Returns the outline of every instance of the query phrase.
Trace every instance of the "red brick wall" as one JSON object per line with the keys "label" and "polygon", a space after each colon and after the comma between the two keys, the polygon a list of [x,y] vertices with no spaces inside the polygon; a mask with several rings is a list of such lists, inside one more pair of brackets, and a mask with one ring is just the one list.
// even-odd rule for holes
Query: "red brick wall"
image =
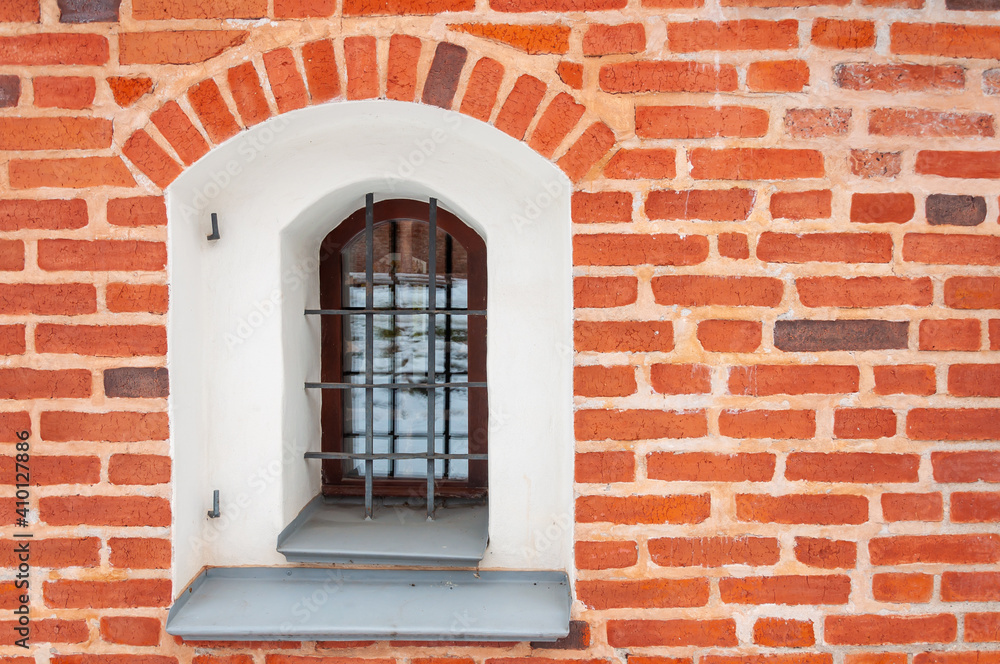
{"label": "red brick wall", "polygon": [[[14,431],[32,431],[35,656],[12,648],[12,613],[0,620],[0,662],[72,664],[413,664],[568,660],[671,664],[951,664],[999,662],[1000,460],[1000,274],[1000,149],[993,115],[1000,100],[1000,5],[996,0],[336,0],[121,0],[2,0],[0,16],[0,438],[4,447],[0,524],[12,533]],[[218,143],[277,114],[312,104],[379,97],[438,105],[487,121],[554,161],[578,186],[573,202],[576,319],[577,548],[573,634],[562,644],[180,643],[161,630],[172,597],[165,317],[168,313],[164,187]],[[0,609],[13,608],[17,592],[0,583]]]}

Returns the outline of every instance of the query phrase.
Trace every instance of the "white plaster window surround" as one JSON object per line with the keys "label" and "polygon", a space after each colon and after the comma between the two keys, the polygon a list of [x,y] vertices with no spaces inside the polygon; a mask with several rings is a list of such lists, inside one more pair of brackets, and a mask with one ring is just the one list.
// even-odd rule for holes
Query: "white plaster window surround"
{"label": "white plaster window surround", "polygon": [[[320,393],[303,385],[320,377],[319,317],[303,315],[305,309],[319,306],[318,253],[321,239],[374,192],[376,198],[436,199],[484,237],[488,252],[487,366],[490,409],[489,490],[489,543],[479,569],[572,571],[573,508],[571,184],[563,173],[524,144],[479,121],[436,107],[389,101],[331,103],[296,111],[258,125],[209,153],[168,187],[170,312],[168,319],[171,437],[175,472],[173,501],[174,585],[179,592],[205,567],[289,566],[275,548],[278,534],[320,490],[320,461],[303,459],[305,450],[320,450]],[[215,489],[221,493],[221,518],[206,518]],[[212,213],[217,213],[221,240],[207,241]]]}

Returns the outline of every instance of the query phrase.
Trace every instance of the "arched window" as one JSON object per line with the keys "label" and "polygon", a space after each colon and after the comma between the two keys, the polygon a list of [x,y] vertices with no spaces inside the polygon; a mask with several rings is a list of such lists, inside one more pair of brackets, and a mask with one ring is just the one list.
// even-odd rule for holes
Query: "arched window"
{"label": "arched window", "polygon": [[373,499],[391,497],[427,498],[428,514],[433,514],[435,499],[453,497],[484,498],[487,489],[486,290],[486,247],[483,239],[456,216],[438,208],[435,198],[427,202],[397,199],[375,203],[369,193],[365,207],[356,211],[329,233],[322,243],[320,273],[320,310],[313,312],[322,314],[322,383],[308,385],[322,390],[322,453],[323,494],[327,496],[365,496],[366,514],[371,516]]}

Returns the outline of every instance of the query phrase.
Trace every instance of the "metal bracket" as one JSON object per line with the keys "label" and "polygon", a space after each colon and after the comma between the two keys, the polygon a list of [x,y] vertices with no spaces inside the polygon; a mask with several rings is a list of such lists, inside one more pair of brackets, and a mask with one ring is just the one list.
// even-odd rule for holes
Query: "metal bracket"
{"label": "metal bracket", "polygon": [[208,518],[218,518],[221,516],[220,507],[220,490],[214,490],[213,495],[213,509],[207,512]]}
{"label": "metal bracket", "polygon": [[211,215],[212,233],[206,237],[208,240],[212,241],[220,239],[220,235],[219,231],[217,215],[216,213],[212,213]]}

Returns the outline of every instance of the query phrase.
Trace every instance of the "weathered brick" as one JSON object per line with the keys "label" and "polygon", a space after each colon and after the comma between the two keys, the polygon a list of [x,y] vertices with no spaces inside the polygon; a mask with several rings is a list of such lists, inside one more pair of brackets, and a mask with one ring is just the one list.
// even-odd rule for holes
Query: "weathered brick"
{"label": "weathered brick", "polygon": [[578,569],[618,569],[634,566],[638,559],[638,555],[636,542],[630,541],[583,541],[575,543],[575,563]]}
{"label": "weathered brick", "polygon": [[575,481],[581,483],[598,483],[603,484],[634,481],[635,475],[635,456],[633,452],[623,451],[613,451],[611,452],[599,452],[577,453],[575,457]]}
{"label": "weathered brick", "polygon": [[775,322],[774,335],[774,346],[781,350],[796,352],[811,352],[845,350],[854,351],[894,349],[907,349],[909,321],[862,320],[824,320],[779,320]]}
{"label": "weathered brick", "polygon": [[54,526],[85,525],[108,526],[157,526],[161,527],[170,525],[170,505],[167,499],[137,496],[113,497],[109,496],[71,496],[67,497],[48,497],[39,499],[39,519],[46,524]]}
{"label": "weathered brick", "polygon": [[949,195],[945,194],[930,194],[926,200],[925,205],[925,214],[927,222],[932,225],[976,226],[982,223],[986,218],[987,211],[985,198],[981,196]]}
{"label": "weathered brick", "polygon": [[872,539],[869,544],[869,552],[872,565],[934,564],[977,564],[994,563],[1000,560],[1000,535],[993,534],[985,535],[926,535],[898,536]]}
{"label": "weathered brick", "polygon": [[740,233],[720,233],[717,237],[717,246],[720,257],[738,260],[748,259],[750,255],[748,238],[747,235]]}
{"label": "weathered brick", "polygon": [[651,558],[655,564],[664,567],[720,567],[730,565],[744,565],[761,566],[777,564],[779,557],[779,544],[777,539],[764,537],[746,537],[666,538],[650,539],[648,545]]}
{"label": "weathered brick", "polygon": [[834,437],[842,439],[875,439],[895,436],[897,428],[896,414],[890,409],[882,408],[839,408],[834,411]]}
{"label": "weathered brick", "polygon": [[636,303],[638,292],[638,280],[634,277],[575,277],[573,282],[574,290],[574,307],[579,308],[603,308],[624,306]]}
{"label": "weathered brick", "polygon": [[914,440],[989,440],[1000,438],[1000,409],[987,408],[971,409],[918,408],[908,411],[906,429],[907,436]]}
{"label": "weathered brick", "polygon": [[586,110],[583,105],[576,103],[572,96],[566,93],[559,93],[550,103],[541,116],[528,142],[529,146],[544,157],[551,158],[559,146],[576,125]]}
{"label": "weathered brick", "polygon": [[699,523],[707,519],[710,513],[710,498],[708,494],[699,495],[645,496],[613,497],[609,496],[583,496],[576,499],[576,520],[581,523],[595,523],[604,522],[628,524]]}
{"label": "weathered brick", "polygon": [[855,193],[852,197],[850,213],[850,221],[857,223],[904,223],[912,219],[915,213],[915,204],[913,195],[908,193]]}
{"label": "weathered brick", "polygon": [[97,312],[95,287],[90,284],[71,283],[69,284],[0,284],[0,314],[13,315],[35,314],[40,315],[76,315]]}
{"label": "weathered brick", "polygon": [[875,26],[873,21],[859,20],[842,20],[823,18],[817,18],[813,23],[811,33],[811,44],[824,48],[845,50],[849,49],[854,50],[874,47],[876,39]]}
{"label": "weathered brick", "polygon": [[833,525],[861,524],[868,520],[868,500],[863,496],[839,494],[835,495],[813,495],[807,494],[775,495],[739,494],[735,496],[737,520],[743,521],[767,523]]}
{"label": "weathered brick", "polygon": [[107,206],[107,220],[111,225],[132,227],[147,226],[166,226],[167,220],[165,202],[163,196],[145,196],[131,198],[113,199],[109,200]]}
{"label": "weathered brick", "polygon": [[580,366],[574,367],[574,394],[579,396],[592,397],[603,397],[626,396],[636,393],[635,368],[630,366],[619,366],[607,367],[596,365],[598,366]]}
{"label": "weathered brick", "polygon": [[891,53],[907,55],[911,54],[963,58],[1000,59],[1000,27],[987,25],[935,23],[897,23],[890,25]]}
{"label": "weathered brick", "polygon": [[167,312],[168,304],[168,289],[166,285],[143,284],[109,283],[106,288],[106,303],[109,311],[116,312],[144,312],[162,314]]}
{"label": "weathered brick", "polygon": [[133,0],[133,18],[140,20],[195,19],[252,19],[267,17],[267,0]]}
{"label": "weathered brick", "polygon": [[707,579],[644,579],[619,581],[605,580],[581,580],[577,582],[577,597],[586,607],[600,610],[623,608],[658,608],[697,607],[707,605],[709,597],[709,585]]}
{"label": "weathered brick", "polygon": [[935,481],[943,483],[964,483],[981,481],[988,482],[1000,482],[1000,453],[987,451],[962,451],[960,452],[932,452],[931,459]]}
{"label": "weathered brick", "polygon": [[100,22],[117,22],[119,18],[119,8],[121,0],[56,0],[60,11],[60,22],[74,24]]}
{"label": "weathered brick", "polygon": [[747,69],[747,88],[753,92],[800,92],[809,85],[810,77],[810,71],[808,65],[803,60],[783,60],[779,61],[772,61],[752,62]]}
{"label": "weathered brick", "polygon": [[171,603],[171,582],[167,579],[132,579],[115,581],[89,581],[63,580],[46,582],[43,586],[43,593],[46,606],[53,608],[74,608],[87,609],[110,608],[165,607]]}
{"label": "weathered brick", "polygon": [[755,366],[732,367],[729,373],[728,386],[730,393],[757,396],[765,396],[779,394],[834,394],[855,392],[859,389],[860,372],[856,366],[815,365],[753,365]]}
{"label": "weathered brick", "polygon": [[815,644],[815,636],[812,622],[789,619],[773,618],[758,618],[754,625],[753,636],[754,643],[760,645],[768,647],[807,647]]}
{"label": "weathered brick", "polygon": [[0,325],[0,355],[18,355],[22,354],[26,351],[25,330],[25,326],[23,325]]}
{"label": "weathered brick", "polygon": [[724,578],[719,579],[719,588],[722,601],[729,604],[747,604],[751,605],[772,604],[790,605],[847,604],[850,595],[851,587],[850,577],[841,575],[783,576]]}
{"label": "weathered brick", "polygon": [[813,219],[830,218],[832,211],[832,190],[813,190],[798,192],[777,192],[771,195],[769,207],[772,218],[777,219]]}
{"label": "weathered brick", "polygon": [[645,138],[670,138],[687,139],[721,137],[760,137],[766,134],[768,128],[769,114],[765,109],[737,106],[708,107],[704,106],[637,106],[635,110],[636,135]]}
{"label": "weathered brick", "polygon": [[[91,456],[44,456],[32,454],[30,460],[30,485],[39,486],[94,484],[100,481],[101,471],[101,462],[99,458]],[[0,468],[5,474],[3,484],[14,485],[17,479],[15,461],[13,456],[0,457]]]}
{"label": "weathered brick", "polygon": [[1000,572],[963,572],[945,571],[941,576],[941,599],[946,602],[963,602],[967,601],[982,602],[991,602],[1000,601]]}
{"label": "weathered brick", "polygon": [[617,440],[626,441],[671,438],[698,438],[707,435],[707,423],[704,411],[677,412],[654,410],[580,410],[575,413],[575,428],[577,440]]}
{"label": "weathered brick", "polygon": [[874,277],[809,277],[796,280],[796,287],[800,301],[808,307],[874,308],[905,305],[916,306],[929,306],[933,301],[933,288],[930,278]]}
{"label": "weathered brick", "polygon": [[706,320],[698,323],[697,337],[702,346],[706,350],[714,352],[752,352],[758,348],[762,340],[762,324],[757,321],[727,320]]}
{"label": "weathered brick", "polygon": [[797,439],[802,440],[812,438],[816,430],[814,410],[755,410],[747,411],[723,410],[719,416],[719,433],[724,436],[743,439],[752,438]]}
{"label": "weathered brick", "polygon": [[892,258],[892,239],[888,234],[878,233],[815,233],[799,234],[763,232],[757,242],[757,257],[765,261],[783,263],[828,262],[859,263],[888,263]]}
{"label": "weathered brick", "polygon": [[662,452],[650,454],[647,459],[647,476],[651,479],[671,481],[740,482],[765,482],[772,478],[776,462],[773,454],[760,453],[756,454],[748,453],[729,455],[697,452],[683,453]]}
{"label": "weathered brick", "polygon": [[798,22],[793,20],[771,21],[746,19],[746,20],[716,22],[708,21],[696,21],[680,23],[669,23],[667,27],[669,50],[676,52],[750,50],[788,50],[798,46]]}
{"label": "weathered brick", "polygon": [[668,321],[630,322],[599,322],[579,321],[574,324],[574,346],[577,351],[612,352],[648,352],[657,351],[668,352],[674,348],[672,324]]}
{"label": "weathered brick", "polygon": [[43,440],[57,442],[84,441],[126,442],[168,439],[168,418],[166,413],[113,412],[103,413],[88,413],[64,411],[50,411],[41,413],[40,426],[40,435]]}
{"label": "weathered brick", "polygon": [[150,325],[115,326],[40,324],[35,329],[35,340],[36,350],[40,353],[55,353],[112,357],[157,356],[166,354],[166,331],[162,326]]}
{"label": "weathered brick", "polygon": [[731,647],[738,645],[735,620],[729,619],[703,620],[678,619],[672,620],[609,620],[607,625],[608,643],[615,648],[636,647],[675,646]]}
{"label": "weathered brick", "polygon": [[894,178],[900,174],[902,169],[902,152],[885,152],[873,150],[865,150],[853,149],[850,153],[849,160],[851,171],[854,175],[865,178]]}
{"label": "weathered brick", "polygon": [[583,40],[583,55],[588,56],[598,56],[616,54],[629,54],[641,52],[645,49],[646,43],[645,27],[640,23],[628,23],[616,25],[592,24],[586,30]]}
{"label": "weathered brick", "polygon": [[965,636],[964,640],[967,642],[996,642],[1000,641],[1000,613],[969,613],[965,615]]}
{"label": "weathered brick", "polygon": [[[417,78],[417,68],[422,46],[420,38],[404,35],[393,35],[390,40],[386,82],[387,89],[386,96],[390,99],[405,101],[412,101],[416,100]],[[451,108],[451,96],[448,100],[446,108]]]}
{"label": "weathered brick", "polygon": [[639,234],[577,234],[573,238],[574,263],[578,265],[619,265],[626,266],[649,265],[693,265],[703,262],[708,256],[708,239],[703,236],[693,235],[659,234],[655,235]]}
{"label": "weathered brick", "polygon": [[175,179],[179,176],[183,169],[145,130],[138,130],[127,140],[122,149],[123,154],[134,164],[155,184],[161,188],[165,188]]}
{"label": "weathered brick", "polygon": [[616,142],[616,138],[612,129],[602,122],[595,122],[581,135],[556,163],[559,168],[574,182],[584,177],[596,163],[600,161],[612,148]]}
{"label": "weathered brick", "polygon": [[317,40],[304,45],[301,52],[306,78],[312,101],[317,104],[339,97],[341,93],[340,75],[332,42],[328,40]]}
{"label": "weathered brick", "polygon": [[874,392],[879,395],[898,394],[908,394],[926,396],[936,393],[935,369],[931,365],[888,365],[873,367],[875,382]]}
{"label": "weathered brick", "polygon": [[109,616],[100,618],[100,629],[101,639],[105,642],[137,646],[154,646],[159,644],[163,626],[158,618],[122,616]]}
{"label": "weathered brick", "polygon": [[129,107],[133,105],[141,98],[153,90],[154,84],[151,78],[147,77],[108,77],[107,82],[112,93],[113,98],[116,104],[123,108]]}
{"label": "weathered brick", "polygon": [[655,391],[664,394],[703,394],[711,391],[710,368],[704,365],[666,364],[655,364],[650,367],[650,383]]}
{"label": "weathered brick", "polygon": [[943,517],[943,502],[941,493],[902,493],[898,494],[886,493],[881,496],[883,516],[886,521],[941,521]]}
{"label": "weathered brick", "polygon": [[21,80],[19,76],[6,74],[0,76],[0,108],[8,108],[17,106],[21,96]]}
{"label": "weathered brick", "polygon": [[794,554],[797,561],[809,566],[824,569],[851,569],[855,567],[857,562],[857,543],[849,541],[804,537],[795,537]]}
{"label": "weathered brick", "polygon": [[500,110],[495,121],[494,126],[518,140],[523,139],[528,126],[533,118],[544,95],[547,87],[544,82],[527,74],[519,76]]}
{"label": "weathered brick", "polygon": [[299,18],[326,17],[330,16],[336,11],[337,5],[336,0],[274,0],[274,13],[276,18],[287,18],[294,19]]}
{"label": "weathered brick", "polygon": [[165,269],[166,260],[166,249],[164,243],[156,242],[121,240],[39,240],[38,245],[38,264],[41,269],[50,271],[71,270],[81,271],[110,270],[130,271],[134,270],[157,271]]}
{"label": "weathered brick", "polygon": [[483,23],[464,23],[462,24],[448,24],[449,29],[473,35],[504,44],[533,55],[544,54],[566,54],[569,49],[570,28],[564,25],[553,24],[537,25],[526,25]]}
{"label": "weathered brick", "polygon": [[958,309],[995,309],[1000,308],[1000,279],[993,277],[954,277],[946,279],[944,292],[946,306]]}
{"label": "weathered brick", "polygon": [[447,109],[451,107],[457,88],[460,76],[468,55],[467,50],[460,46],[446,42],[440,42],[437,47],[424,87],[422,99],[424,103]]}
{"label": "weathered brick", "polygon": [[732,65],[718,65],[694,62],[660,61],[635,61],[603,65],[599,73],[599,83],[602,90],[614,94],[624,94],[650,92],[725,92],[734,91],[737,86],[737,71]]}
{"label": "weathered brick", "polygon": [[227,106],[216,83],[213,79],[207,79],[189,89],[187,96],[194,110],[213,143],[219,144],[230,138],[239,132],[240,128]]}
{"label": "weathered brick", "polygon": [[934,580],[933,575],[923,574],[890,573],[872,575],[872,588],[873,596],[876,601],[895,603],[921,603],[930,601],[933,592]]}
{"label": "weathered brick", "polygon": [[91,77],[67,76],[38,76],[31,81],[34,92],[34,105],[40,107],[55,107],[76,110],[80,110],[90,107],[94,101],[96,94],[96,80]]}
{"label": "weathered brick", "polygon": [[963,67],[952,65],[886,64],[847,63],[834,66],[834,82],[841,88],[862,91],[902,92],[939,91],[962,90],[965,85],[965,71]]}
{"label": "weathered brick", "polygon": [[67,398],[85,398],[91,395],[92,374],[90,370],[81,369],[51,370],[39,370],[24,368],[0,368],[0,399],[15,400]]}
{"label": "weathered brick", "polygon": [[103,65],[109,61],[109,44],[105,37],[97,34],[43,33],[0,37],[0,65]]}
{"label": "weathered brick", "polygon": [[287,47],[266,52],[262,57],[269,82],[279,113],[283,113],[305,107],[309,100],[303,79],[299,72],[293,54]]}
{"label": "weathered brick", "polygon": [[802,150],[767,148],[726,148],[722,149],[702,148],[694,148],[689,151],[689,159],[691,163],[691,176],[697,179],[734,180],[774,180],[821,177],[825,174],[823,154],[816,150]]}
{"label": "weathered brick", "polygon": [[171,459],[165,456],[116,454],[109,458],[108,474],[109,481],[113,484],[124,485],[145,485],[164,484],[170,481],[171,471]]}
{"label": "weathered brick", "polygon": [[[33,539],[30,545],[30,561],[32,565],[42,568],[85,567],[98,567],[100,563],[101,540],[97,537],[85,537],[81,538],[55,538]],[[4,565],[10,567],[16,567],[18,557],[13,547],[6,547],[0,555]],[[98,477],[99,475],[99,460],[98,462]]]}
{"label": "weathered brick", "polygon": [[952,522],[959,523],[994,523],[1000,521],[1000,494],[992,492],[956,492],[951,495],[951,502],[950,517]]}
{"label": "weathered brick", "polygon": [[[671,149],[619,149],[605,167],[603,172],[606,177],[613,179],[669,179],[676,176],[676,152]],[[650,214],[648,201],[646,214]],[[650,192],[654,194],[659,192]]]}
{"label": "weathered brick", "polygon": [[31,23],[37,23],[40,19],[40,13],[39,0],[10,0],[0,8],[0,22],[7,22],[16,23],[20,22]]}
{"label": "weathered brick", "polygon": [[917,154],[915,170],[917,174],[932,175],[953,178],[965,178],[974,179],[978,178],[993,179],[1000,178],[1000,151],[946,151],[920,150]]}
{"label": "weathered brick", "polygon": [[919,456],[910,454],[886,454],[855,452],[838,452],[828,453],[796,452],[789,454],[786,464],[786,478],[790,480],[803,480],[815,482],[854,483],[871,484],[918,481]]}
{"label": "weathered brick", "polygon": [[666,305],[697,306],[750,306],[775,307],[781,302],[783,291],[783,283],[779,279],[767,277],[732,277],[698,276],[655,276],[651,281],[654,298],[657,304]]}
{"label": "weathered brick", "polygon": [[556,70],[559,77],[570,88],[578,90],[582,89],[583,83],[583,68],[581,64],[563,60],[558,64]]}
{"label": "weathered brick", "polygon": [[109,538],[108,542],[110,550],[109,561],[113,567],[137,569],[169,569],[171,558],[171,540],[146,538]]}
{"label": "weathered brick", "polygon": [[940,614],[936,615],[868,615],[826,616],[824,627],[824,638],[827,643],[835,645],[873,645],[919,643],[947,643],[955,640],[957,632],[957,621],[954,615]]}
{"label": "weathered brick", "polygon": [[502,64],[490,58],[480,58],[474,66],[469,78],[460,108],[462,113],[483,121],[488,122],[495,106],[499,89],[503,78],[504,68]]}
{"label": "weathered brick", "polygon": [[194,163],[208,152],[209,146],[206,140],[196,128],[188,116],[175,101],[169,101],[150,116],[151,121],[174,149],[186,166]]}
{"label": "weathered brick", "polygon": [[913,109],[875,108],[870,111],[868,128],[869,134],[885,136],[938,137],[994,137],[993,115],[985,113],[966,113]]}
{"label": "weathered brick", "polygon": [[471,11],[474,7],[474,0],[344,0],[342,12],[346,16],[389,15],[429,15],[452,11]]}
{"label": "weathered brick", "polygon": [[647,198],[645,209],[647,215],[650,219],[724,221],[742,221],[748,218],[755,202],[756,192],[750,189],[692,189],[681,191],[655,190],[650,192]]}
{"label": "weathered brick", "polygon": [[250,32],[243,30],[172,30],[159,32],[125,32],[119,34],[119,62],[123,65],[141,64],[162,65],[171,64],[180,65],[201,63],[211,59],[230,49],[240,45],[248,38]]}
{"label": "weathered brick", "polygon": [[20,240],[0,240],[0,271],[20,271],[24,269],[25,263],[25,249],[24,242]]}
{"label": "weathered brick", "polygon": [[12,160],[9,164],[9,174],[11,187],[18,189],[26,189],[46,187],[83,189],[102,186],[131,187],[135,185],[135,181],[122,160],[118,157],[84,157],[73,158],[34,160]]}
{"label": "weathered brick", "polygon": [[958,350],[971,351],[978,350],[980,346],[980,322],[976,319],[947,319],[945,320],[924,320],[920,322],[919,335],[919,349],[931,351],[954,351]]}

